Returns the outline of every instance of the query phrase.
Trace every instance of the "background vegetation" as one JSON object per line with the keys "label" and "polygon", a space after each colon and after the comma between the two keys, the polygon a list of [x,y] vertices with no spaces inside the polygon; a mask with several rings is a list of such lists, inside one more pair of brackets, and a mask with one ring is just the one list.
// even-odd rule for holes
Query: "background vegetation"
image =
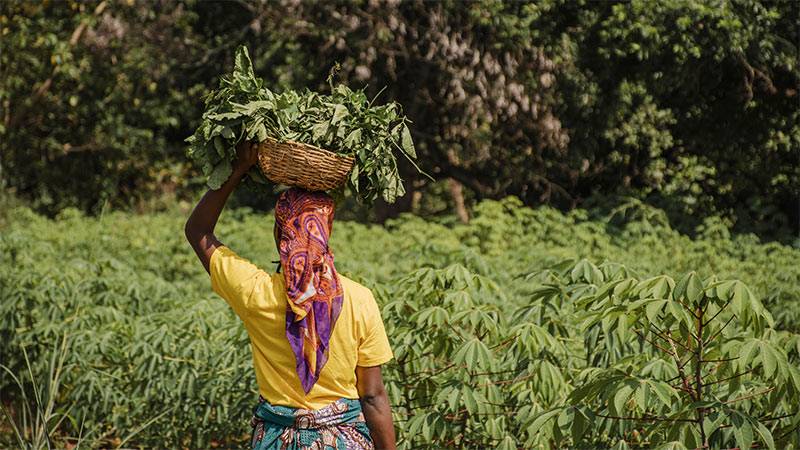
{"label": "background vegetation", "polygon": [[[273,90],[308,87],[326,93],[325,77],[335,61],[342,64],[341,80],[355,88],[365,87],[370,98],[386,87],[379,100],[400,102],[413,122],[412,131],[424,169],[440,180],[434,185],[408,167],[402,168],[412,193],[394,207],[355,215],[382,220],[403,211],[429,214],[456,209],[465,220],[474,201],[514,194],[528,205],[548,204],[566,210],[596,199],[613,206],[615,195],[632,196],[662,207],[677,230],[692,232],[705,215],[718,215],[734,229],[790,243],[800,230],[800,75],[798,56],[798,2],[745,0],[591,2],[584,0],[545,0],[534,2],[334,2],[178,1],[138,2],[130,0],[28,2],[17,0],[0,4],[3,50],[0,54],[0,175],[6,187],[50,215],[69,205],[96,214],[104,205],[149,207],[161,205],[164,196],[190,197],[198,189],[197,168],[187,165],[183,140],[199,124],[203,95],[232,65],[233,49],[244,42],[252,51],[257,72]],[[253,196],[241,200],[258,208],[270,204]]]}
{"label": "background vegetation", "polygon": [[[730,237],[717,219],[707,221],[702,240],[692,240],[670,228],[661,212],[642,205],[629,208],[627,218],[592,219],[580,208],[567,215],[546,207],[530,210],[511,198],[478,203],[470,225],[431,221],[407,214],[382,226],[338,221],[332,234],[338,270],[372,288],[379,300],[396,359],[385,370],[403,448],[656,448],[696,448],[706,441],[713,448],[747,448],[750,440],[762,448],[797,448],[800,443],[800,354],[800,266],[800,251],[776,243],[760,244],[754,235]],[[0,236],[0,358],[12,373],[26,374],[25,348],[36,374],[47,375],[51,353],[66,334],[68,342],[58,404],[70,417],[57,436],[76,436],[82,424],[85,439],[103,446],[186,447],[235,447],[245,444],[256,387],[246,332],[225,303],[210,291],[208,278],[180,234],[186,210],[136,216],[117,211],[90,218],[73,209],[63,210],[54,221],[21,207],[10,209]],[[240,209],[225,212],[217,233],[226,244],[268,270],[275,259],[271,215]],[[14,381],[5,372],[0,378],[0,390],[9,401],[20,396]],[[704,328],[697,331],[696,308],[703,313]]]}

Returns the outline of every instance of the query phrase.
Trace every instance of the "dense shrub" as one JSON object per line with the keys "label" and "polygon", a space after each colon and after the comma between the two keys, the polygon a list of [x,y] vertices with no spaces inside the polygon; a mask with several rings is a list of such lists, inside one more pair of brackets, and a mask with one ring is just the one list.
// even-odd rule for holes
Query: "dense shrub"
{"label": "dense shrub", "polygon": [[[449,226],[405,215],[381,227],[342,221],[335,224],[332,243],[339,271],[371,287],[379,299],[396,358],[385,371],[403,448],[533,448],[539,446],[651,447],[676,441],[692,448],[704,438],[714,446],[743,446],[750,440],[783,449],[798,445],[796,405],[800,399],[800,343],[798,251],[745,236],[729,239],[724,228],[710,220],[704,239],[691,240],[666,226],[660,211],[644,208],[605,221],[591,220],[582,209],[566,215],[549,208],[529,209],[512,198],[479,203],[472,224]],[[26,366],[20,347],[25,346],[38,373],[45,371],[47,353],[66,332],[70,342],[61,405],[108,447],[133,434],[127,445],[174,447],[238,446],[247,441],[247,420],[257,393],[246,334],[229,308],[211,292],[208,278],[182,238],[183,211],[144,216],[113,212],[95,218],[67,209],[52,221],[19,206],[5,213],[0,239],[0,360],[18,373]],[[275,255],[271,216],[242,209],[225,212],[217,233],[224,242],[270,271]],[[703,352],[697,353],[695,308],[703,310]],[[4,398],[15,398],[12,380],[3,374],[0,385]],[[680,378],[672,344],[690,377]],[[696,369],[704,387],[696,390]]]}
{"label": "dense shrub", "polygon": [[[235,46],[246,43],[252,52],[256,71],[273,91],[308,88],[327,94],[326,77],[335,61],[341,63],[341,81],[355,89],[365,87],[370,99],[385,85],[377,103],[398,101],[413,123],[411,129],[422,169],[441,180],[457,179],[466,189],[433,187],[408,164],[400,167],[410,189],[436,198],[419,203],[426,214],[450,195],[470,200],[516,195],[529,205],[545,203],[569,210],[595,194],[623,193],[659,204],[682,231],[691,232],[708,214],[720,215],[740,230],[789,241],[800,225],[800,127],[797,17],[800,3],[792,1],[737,0],[723,1],[610,1],[566,0],[458,2],[393,1],[389,2],[216,2],[163,0],[154,4],[119,0],[35,2],[11,0],[0,3],[3,50],[0,54],[0,182],[51,215],[68,205],[96,213],[105,205],[146,206],[162,196],[188,196],[201,182],[186,162],[183,140],[200,124],[202,94],[218,85],[217,78],[231,65]],[[416,207],[411,194],[395,206],[404,212]]]}

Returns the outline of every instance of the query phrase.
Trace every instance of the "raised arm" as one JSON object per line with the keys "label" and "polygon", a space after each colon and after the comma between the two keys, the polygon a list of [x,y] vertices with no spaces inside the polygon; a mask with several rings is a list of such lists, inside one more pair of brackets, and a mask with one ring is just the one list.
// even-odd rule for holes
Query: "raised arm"
{"label": "raised arm", "polygon": [[367,425],[374,443],[376,450],[396,450],[396,441],[390,404],[383,382],[381,372],[381,366],[367,367],[356,366],[357,385],[360,401]]}
{"label": "raised arm", "polygon": [[214,236],[214,229],[220,214],[231,193],[239,183],[244,175],[257,161],[257,147],[244,142],[237,147],[237,158],[233,165],[233,171],[230,177],[219,189],[207,191],[195,207],[185,225],[185,235],[207,272],[209,271],[210,258],[216,248],[223,244]]}

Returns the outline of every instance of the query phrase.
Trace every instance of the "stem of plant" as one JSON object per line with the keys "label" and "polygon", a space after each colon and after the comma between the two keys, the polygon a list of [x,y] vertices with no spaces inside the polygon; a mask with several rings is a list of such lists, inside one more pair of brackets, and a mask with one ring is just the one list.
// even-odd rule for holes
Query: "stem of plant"
{"label": "stem of plant", "polygon": [[[701,402],[703,393],[702,367],[704,344],[703,338],[704,320],[704,311],[700,304],[697,308],[697,344],[695,368],[696,396],[697,396],[696,400]],[[708,440],[703,426],[704,416],[704,409],[701,407],[696,410],[697,414],[697,420],[704,449],[709,446]]]}

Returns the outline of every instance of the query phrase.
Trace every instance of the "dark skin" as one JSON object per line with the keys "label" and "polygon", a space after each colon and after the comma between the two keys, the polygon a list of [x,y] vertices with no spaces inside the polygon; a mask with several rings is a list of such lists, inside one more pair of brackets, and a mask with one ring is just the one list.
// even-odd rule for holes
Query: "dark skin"
{"label": "dark skin", "polygon": [[[233,165],[233,172],[229,179],[217,190],[208,190],[194,208],[185,225],[185,236],[208,273],[211,257],[216,248],[223,245],[215,235],[214,230],[219,217],[230,195],[235,189],[249,169],[257,162],[257,149],[249,143],[242,143],[237,148],[237,158]],[[356,367],[357,389],[364,416],[376,449],[381,450],[396,450],[395,434],[389,401],[382,379],[381,366],[365,367]],[[274,233],[277,245],[280,237],[276,226]]]}
{"label": "dark skin", "polygon": [[382,379],[381,366],[365,367],[356,366],[357,387],[360,402],[364,416],[376,449],[385,450],[396,450],[395,433],[389,400]]}
{"label": "dark skin", "polygon": [[232,175],[219,189],[213,190],[209,189],[194,208],[185,225],[185,236],[197,255],[206,271],[209,272],[209,267],[211,256],[216,248],[223,245],[214,234],[214,230],[219,217],[230,195],[238,185],[246,173],[257,161],[257,150],[247,142],[237,147],[237,158],[234,162]]}

